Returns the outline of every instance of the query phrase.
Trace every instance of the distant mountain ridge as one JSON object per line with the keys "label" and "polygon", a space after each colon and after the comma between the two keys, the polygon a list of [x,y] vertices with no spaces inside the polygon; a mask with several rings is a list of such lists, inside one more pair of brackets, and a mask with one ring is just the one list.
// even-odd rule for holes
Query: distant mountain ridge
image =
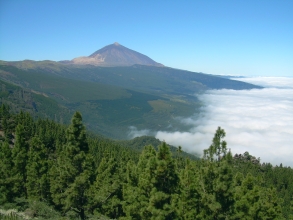
{"label": "distant mountain ridge", "polygon": [[60,61],[60,62],[69,64],[90,65],[109,67],[120,66],[131,66],[137,64],[151,66],[163,66],[161,67],[165,66],[161,64],[156,62],[147,56],[123,46],[116,42],[113,44],[111,44],[100,49],[95,52],[89,56],[84,56],[75,58],[70,61]]}

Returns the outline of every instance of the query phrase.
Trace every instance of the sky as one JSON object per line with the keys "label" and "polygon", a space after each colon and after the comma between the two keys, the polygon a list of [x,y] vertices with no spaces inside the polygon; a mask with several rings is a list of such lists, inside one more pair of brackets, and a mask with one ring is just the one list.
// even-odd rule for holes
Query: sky
{"label": "sky", "polygon": [[204,73],[226,75],[259,76],[288,76],[293,77],[293,1],[287,0],[248,0],[244,1],[224,0],[156,1],[152,0],[144,1],[131,0],[121,1],[100,1],[52,0],[48,1],[32,0],[0,0],[0,60],[13,61],[28,59],[35,60],[70,60],[76,57],[89,55],[107,45],[117,42],[129,48],[144,54],[156,61],[170,67]]}
{"label": "sky", "polygon": [[260,158],[261,163],[268,163],[293,167],[293,86],[293,78],[283,77],[255,77],[240,79],[243,81],[260,85],[266,87],[263,89],[241,90],[212,90],[208,91],[204,94],[196,95],[203,104],[200,114],[196,114],[187,118],[177,118],[180,123],[191,125],[191,129],[184,131],[169,132],[162,130],[163,131],[138,130],[134,127],[130,128],[130,134],[132,137],[146,135],[153,135],[157,138],[174,146],[182,146],[182,150],[192,153],[200,154],[211,145],[213,137],[218,126],[225,130],[226,134],[227,147],[231,149],[232,154],[242,154],[248,152],[257,158]]}

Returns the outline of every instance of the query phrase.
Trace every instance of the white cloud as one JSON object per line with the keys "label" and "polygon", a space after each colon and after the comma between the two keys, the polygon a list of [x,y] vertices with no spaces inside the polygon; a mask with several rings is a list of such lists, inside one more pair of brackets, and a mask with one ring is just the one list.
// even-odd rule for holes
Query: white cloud
{"label": "white cloud", "polygon": [[188,131],[182,132],[178,131],[173,133],[162,131],[157,132],[156,137],[169,143],[176,146],[181,145],[184,150],[191,152],[202,153],[202,150],[209,147],[216,129],[220,125],[226,132],[226,141],[233,154],[248,151],[252,156],[260,157],[262,162],[269,162],[275,165],[281,164],[293,167],[293,78],[269,77],[259,77],[257,78],[245,78],[239,80],[269,87],[270,88],[237,91],[233,90],[213,90],[197,97],[205,104],[200,115],[184,119],[181,119],[181,123],[193,125],[193,128]]}
{"label": "white cloud", "polygon": [[234,78],[234,80],[238,80],[241,81],[258,85],[268,88],[268,87],[275,88],[284,88],[293,89],[293,78],[289,77],[254,77],[252,78]]}
{"label": "white cloud", "polygon": [[138,130],[135,126],[130,126],[129,128],[130,130],[128,134],[128,136],[131,140],[132,139],[136,137],[148,135],[152,135],[150,131],[151,130],[146,129],[142,130]]}

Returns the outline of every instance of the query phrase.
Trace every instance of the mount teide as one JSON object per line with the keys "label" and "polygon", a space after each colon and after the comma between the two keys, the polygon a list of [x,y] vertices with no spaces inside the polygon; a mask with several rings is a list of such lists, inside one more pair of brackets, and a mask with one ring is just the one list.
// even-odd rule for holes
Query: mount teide
{"label": "mount teide", "polygon": [[98,50],[89,56],[84,56],[75,58],[70,61],[61,61],[62,63],[66,63],[84,65],[90,64],[90,65],[110,67],[117,66],[130,66],[136,64],[152,66],[164,66],[161,64],[156,62],[147,56],[135,51],[125,47],[116,42],[115,43],[104,47],[99,50]]}

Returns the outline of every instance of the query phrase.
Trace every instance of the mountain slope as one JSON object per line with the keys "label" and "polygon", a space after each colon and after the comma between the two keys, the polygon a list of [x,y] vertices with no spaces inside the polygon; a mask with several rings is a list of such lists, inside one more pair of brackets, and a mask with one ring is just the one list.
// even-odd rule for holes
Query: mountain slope
{"label": "mountain slope", "polygon": [[156,62],[147,56],[135,51],[123,46],[116,42],[115,43],[104,47],[101,49],[95,52],[89,56],[78,57],[66,63],[86,65],[87,64],[89,64],[97,66],[130,66],[135,64],[155,66],[163,66],[163,65]]}
{"label": "mountain slope", "polygon": [[19,113],[21,111],[28,112],[34,117],[48,118],[62,123],[69,123],[71,116],[72,112],[67,108],[59,104],[54,99],[50,98],[45,94],[32,90],[22,88],[0,80],[0,89],[1,87],[0,95],[0,105],[4,104],[10,107],[11,111],[15,113]]}
{"label": "mountain slope", "polygon": [[80,111],[84,116],[84,120],[89,129],[109,137],[116,138],[127,138],[128,131],[130,126],[135,126],[139,129],[148,128],[154,130],[160,129],[162,127],[166,127],[178,116],[187,116],[193,114],[198,105],[195,101],[191,103],[173,99],[159,95],[150,94],[127,89],[112,85],[104,84],[97,82],[65,78],[44,70],[34,69],[25,70],[9,65],[0,65],[0,79],[11,82],[25,88],[33,90],[46,95],[54,99],[61,104],[66,106],[71,111]]}
{"label": "mountain slope", "polygon": [[61,76],[66,78],[87,81],[96,82],[104,84],[113,85],[126,88],[150,92],[156,91],[161,93],[164,92],[192,94],[201,91],[209,89],[232,89],[236,90],[262,88],[262,87],[247,83],[233,80],[217,76],[166,67],[161,67],[141,65],[110,67],[101,67],[89,65],[67,65],[51,61],[38,61],[24,60],[26,61],[10,62],[0,62],[0,66],[5,67],[14,66],[21,70],[32,72],[36,72],[44,74]]}
{"label": "mountain slope", "polygon": [[53,99],[71,111],[80,111],[84,116],[85,123],[89,129],[109,137],[121,139],[127,137],[131,127],[141,130],[146,130],[150,133],[158,130],[175,131],[188,129],[187,125],[183,125],[177,118],[184,117],[189,117],[200,112],[201,103],[195,95],[210,89],[232,89],[236,90],[262,88],[251,84],[210,75],[165,67],[157,63],[146,56],[115,43],[99,50],[85,58],[86,62],[79,64],[92,64],[90,60],[104,66],[88,65],[77,65],[72,61],[65,62],[43,61],[35,61],[29,60],[13,62],[0,61],[0,79],[20,86],[25,89],[43,94]]}

